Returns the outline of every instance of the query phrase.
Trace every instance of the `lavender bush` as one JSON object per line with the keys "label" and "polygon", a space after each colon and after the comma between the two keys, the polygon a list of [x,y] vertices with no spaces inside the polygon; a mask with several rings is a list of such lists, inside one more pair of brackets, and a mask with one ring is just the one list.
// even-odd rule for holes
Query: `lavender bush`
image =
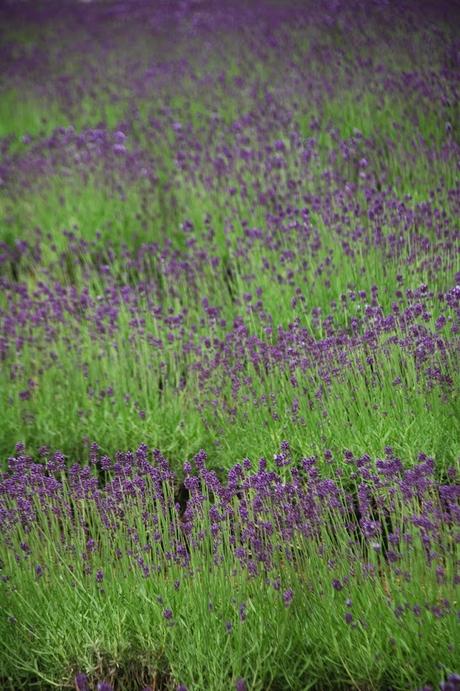
{"label": "lavender bush", "polygon": [[[71,660],[95,674],[104,672],[125,689],[135,670],[145,683],[163,661],[164,688],[176,678],[198,688],[228,688],[243,677],[251,688],[309,688],[324,684],[380,688],[408,688],[425,675],[434,681],[455,666],[459,610],[456,595],[460,578],[458,553],[459,485],[436,482],[434,460],[421,453],[419,462],[408,471],[389,448],[385,458],[374,461],[367,454],[355,459],[347,451],[344,458],[356,471],[355,493],[338,481],[321,478],[316,457],[293,460],[286,440],[274,458],[280,469],[269,471],[266,459],[253,463],[247,458],[232,467],[222,481],[207,465],[203,450],[183,466],[186,506],[177,502],[175,474],[161,452],[142,445],[134,452],[117,453],[114,460],[93,450],[92,466],[66,465],[59,452],[38,464],[19,447],[1,480],[2,563],[5,616],[2,620],[2,634],[9,668],[31,670],[46,683],[50,674],[63,682],[71,673]],[[125,661],[135,657],[128,670]],[[448,478],[456,480],[454,468]]]}
{"label": "lavender bush", "polygon": [[160,689],[441,689],[458,689],[460,384],[459,135],[460,48],[458,8],[448,2],[351,2],[183,0],[174,4],[132,0],[82,3],[6,2],[0,9],[0,449],[2,464],[0,479],[0,684],[1,688]]}

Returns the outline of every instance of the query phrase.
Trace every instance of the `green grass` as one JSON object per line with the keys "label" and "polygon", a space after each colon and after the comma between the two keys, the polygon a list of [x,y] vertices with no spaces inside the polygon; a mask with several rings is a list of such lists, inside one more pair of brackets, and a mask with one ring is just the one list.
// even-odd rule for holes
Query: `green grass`
{"label": "green grass", "polygon": [[68,120],[54,103],[48,104],[23,93],[19,93],[17,89],[11,89],[1,94],[0,103],[0,137],[13,136],[18,139],[25,136],[49,135],[56,127],[69,125]]}

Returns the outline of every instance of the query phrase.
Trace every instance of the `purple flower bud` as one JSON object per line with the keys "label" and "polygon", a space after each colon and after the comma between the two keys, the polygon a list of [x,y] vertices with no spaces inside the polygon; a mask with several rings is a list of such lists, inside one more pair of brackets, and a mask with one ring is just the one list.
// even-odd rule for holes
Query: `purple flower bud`
{"label": "purple flower bud", "polygon": [[283,594],[283,600],[286,607],[288,607],[291,603],[293,599],[294,595],[294,593],[292,589],[287,589]]}
{"label": "purple flower bud", "polygon": [[97,691],[113,691],[112,685],[105,681],[102,681],[97,684]]}
{"label": "purple flower bud", "polygon": [[87,550],[90,552],[94,550],[95,546],[95,540],[91,538],[90,537],[87,541],[86,546]]}
{"label": "purple flower bud", "polygon": [[80,672],[75,677],[75,684],[77,691],[89,691],[89,688],[87,676],[85,674]]}

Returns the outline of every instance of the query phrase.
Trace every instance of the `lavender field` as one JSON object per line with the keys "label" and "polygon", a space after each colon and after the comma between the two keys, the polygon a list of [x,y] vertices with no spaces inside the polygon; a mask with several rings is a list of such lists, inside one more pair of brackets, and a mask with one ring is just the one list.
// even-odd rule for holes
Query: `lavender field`
{"label": "lavender field", "polygon": [[460,691],[460,4],[443,0],[95,0],[4,0],[0,12],[0,689],[103,691]]}

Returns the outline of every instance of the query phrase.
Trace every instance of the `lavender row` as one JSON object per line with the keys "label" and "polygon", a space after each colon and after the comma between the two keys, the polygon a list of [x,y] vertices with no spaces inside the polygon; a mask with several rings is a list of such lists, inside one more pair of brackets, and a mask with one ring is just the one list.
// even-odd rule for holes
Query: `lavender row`
{"label": "lavender row", "polygon": [[[424,549],[426,569],[436,566],[440,581],[444,582],[444,568],[450,556],[437,542],[448,534],[454,539],[459,520],[457,472],[453,466],[448,471],[449,484],[440,484],[435,478],[435,460],[420,452],[418,465],[408,470],[388,446],[384,458],[373,460],[366,454],[356,459],[348,449],[344,453],[344,462],[354,468],[355,491],[341,481],[321,478],[315,456],[294,461],[287,441],[274,456],[275,470],[267,470],[267,459],[261,458],[255,465],[247,458],[233,466],[223,478],[206,467],[206,453],[202,451],[190,462],[184,462],[182,484],[158,449],[150,451],[146,445],[141,445],[136,452],[118,452],[113,460],[99,452],[96,443],[91,446],[91,465],[67,464],[61,452],[51,453],[44,447],[39,462],[25,455],[22,444],[17,445],[18,455],[9,459],[8,468],[1,478],[3,544],[17,550],[13,537],[22,534],[24,539],[15,558],[18,563],[32,562],[27,533],[40,541],[39,532],[45,525],[66,526],[70,533],[61,532],[63,553],[74,553],[78,563],[73,568],[102,580],[100,572],[94,573],[91,554],[97,555],[99,533],[112,534],[111,545],[117,543],[117,535],[130,536],[128,554],[146,578],[152,574],[143,560],[160,568],[175,563],[186,569],[190,567],[194,550],[210,549],[217,567],[221,562],[223,547],[230,549],[234,560],[254,575],[261,569],[270,571],[279,557],[292,561],[297,551],[296,540],[317,545],[323,529],[331,521],[350,533],[349,547],[378,555],[376,564],[363,564],[363,569],[375,574],[375,566],[381,560],[397,566],[408,545],[421,543]],[[72,546],[73,539],[86,541],[84,552],[79,555]],[[331,451],[327,450],[323,454],[327,463],[334,463]],[[88,525],[84,513],[88,511],[96,523]],[[47,565],[36,564],[36,572],[41,576]],[[114,564],[121,555],[115,550],[110,556]],[[141,524],[145,545],[137,532]],[[137,528],[128,522],[132,518],[139,522]],[[170,543],[170,550],[165,550],[164,539]],[[458,582],[455,570],[449,574]]]}
{"label": "lavender row", "polygon": [[[460,580],[458,552],[459,490],[457,469],[449,468],[447,485],[435,480],[435,460],[420,452],[418,464],[409,471],[389,447],[380,460],[344,451],[344,461],[355,469],[355,487],[322,477],[315,457],[295,459],[286,440],[273,458],[276,470],[269,471],[263,457],[254,463],[248,458],[235,465],[223,476],[210,469],[204,450],[184,464],[181,483],[160,451],[142,445],[134,452],[118,452],[113,459],[101,454],[96,444],[92,445],[90,466],[70,465],[61,453],[43,449],[37,461],[26,455],[22,443],[0,479],[2,586],[9,613],[8,627],[21,626],[13,611],[22,609],[16,587],[32,587],[36,599],[65,582],[78,600],[91,597],[95,608],[110,602],[125,582],[132,597],[145,598],[145,606],[158,615],[158,626],[182,628],[191,617],[187,598],[197,596],[206,583],[204,597],[210,598],[206,616],[230,637],[258,616],[254,608],[261,586],[273,609],[283,609],[294,627],[298,616],[307,616],[313,625],[316,610],[334,611],[334,626],[358,636],[374,630],[373,612],[376,606],[392,632],[391,647],[414,626],[421,637],[427,625],[433,634],[441,624],[446,632],[455,630],[460,615],[455,596]],[[224,581],[229,584],[229,603],[220,601],[219,589]],[[245,582],[255,589],[246,601],[237,595]],[[457,677],[451,673],[441,689],[456,688]],[[449,640],[449,655],[455,660],[457,641],[454,634]],[[77,687],[88,688],[89,681],[82,672],[76,678]],[[326,462],[336,462],[329,450],[323,451]],[[243,688],[244,680],[238,679],[235,688]]]}

